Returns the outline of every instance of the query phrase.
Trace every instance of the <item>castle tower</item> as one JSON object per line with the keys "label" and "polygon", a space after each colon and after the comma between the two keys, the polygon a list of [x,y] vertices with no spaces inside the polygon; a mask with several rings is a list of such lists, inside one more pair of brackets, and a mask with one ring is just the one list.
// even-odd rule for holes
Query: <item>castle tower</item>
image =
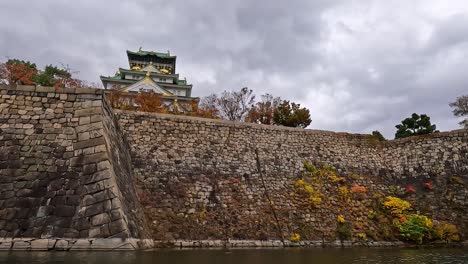
{"label": "castle tower", "polygon": [[145,51],[140,48],[138,51],[131,51],[127,50],[129,68],[119,68],[114,76],[99,76],[105,89],[110,91],[117,90],[127,93],[129,98],[133,97],[140,92],[145,92],[152,91],[160,94],[165,104],[171,109],[176,98],[181,111],[187,110],[187,108],[194,101],[198,102],[199,97],[192,97],[192,85],[187,83],[186,79],[180,79],[176,71],[176,56],[170,55],[170,52],[165,53],[150,51]]}

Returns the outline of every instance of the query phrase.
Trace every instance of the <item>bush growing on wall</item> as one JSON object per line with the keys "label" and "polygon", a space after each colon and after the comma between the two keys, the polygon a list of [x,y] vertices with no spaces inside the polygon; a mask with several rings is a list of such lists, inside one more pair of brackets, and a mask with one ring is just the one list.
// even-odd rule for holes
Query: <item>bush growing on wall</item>
{"label": "bush growing on wall", "polygon": [[413,215],[409,215],[407,220],[401,224],[397,225],[400,231],[401,237],[407,240],[413,241],[420,244],[424,241],[422,240],[431,238],[431,232],[433,225],[432,220],[425,216],[416,214],[411,214]]}
{"label": "bush growing on wall", "polygon": [[457,228],[454,224],[443,223],[435,227],[435,234],[437,238],[446,242],[457,241],[461,240],[460,239],[459,233]]}
{"label": "bush growing on wall", "polygon": [[389,210],[393,216],[395,216],[399,217],[405,214],[407,210],[411,209],[411,204],[408,202],[399,198],[391,196],[388,196],[385,198],[384,207]]}

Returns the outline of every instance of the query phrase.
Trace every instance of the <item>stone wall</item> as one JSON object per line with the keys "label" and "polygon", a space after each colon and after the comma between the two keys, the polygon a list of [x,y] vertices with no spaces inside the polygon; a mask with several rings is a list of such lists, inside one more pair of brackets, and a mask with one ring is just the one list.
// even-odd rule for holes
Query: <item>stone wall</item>
{"label": "stone wall", "polygon": [[[368,218],[373,211],[377,210],[383,196],[392,195],[403,197],[413,203],[415,212],[419,210],[439,221],[445,221],[456,224],[466,237],[468,219],[467,204],[467,190],[463,183],[468,177],[468,130],[462,130],[381,143],[366,135],[362,135],[251,124],[178,116],[123,111],[115,110],[132,148],[132,160],[140,198],[150,219],[154,238],[162,240],[185,239],[271,239],[289,238],[292,233],[300,233],[303,239],[314,240],[336,240],[337,215],[342,214],[353,224],[352,229],[353,237],[363,232],[377,240],[393,239],[381,222]],[[307,203],[307,198],[297,192],[295,182],[303,176],[303,164],[307,160],[317,165],[326,164],[334,166],[340,176],[344,177],[344,183],[324,182],[321,188],[321,204],[313,207]],[[351,188],[354,184],[367,187],[367,194],[350,193],[351,199],[342,197],[339,187]],[[416,194],[407,194],[404,188],[409,185],[415,186]],[[428,181],[434,186],[433,191],[423,187]]]}
{"label": "stone wall", "polygon": [[[14,87],[0,86],[0,249],[129,249],[152,246],[148,238],[164,241],[202,240],[219,241],[287,240],[291,234],[299,233],[302,240],[334,242],[338,235],[337,215],[343,215],[350,227],[352,238],[357,239],[364,234],[376,241],[395,239],[390,229],[391,221],[380,213],[382,198],[388,195],[403,197],[413,203],[413,209],[431,217],[436,221],[456,224],[465,240],[468,235],[467,189],[465,184],[468,180],[468,130],[461,130],[380,143],[368,135],[363,135],[260,125],[171,115],[112,110],[103,98],[102,90],[22,86]],[[306,160],[325,171],[324,165],[333,166],[334,177],[321,177],[318,185],[314,185],[317,197],[308,196],[299,186],[300,180],[310,177],[303,168]],[[366,187],[366,193],[352,193],[352,186]],[[311,198],[320,198],[320,202],[311,204]],[[411,185],[415,193],[404,191]]]}
{"label": "stone wall", "polygon": [[90,89],[68,89],[48,87],[20,86],[16,87],[0,86],[0,238],[41,238],[45,239],[58,238],[72,239],[85,238],[145,238],[147,233],[146,223],[135,194],[128,144],[124,138],[110,108],[103,99],[102,90]]}

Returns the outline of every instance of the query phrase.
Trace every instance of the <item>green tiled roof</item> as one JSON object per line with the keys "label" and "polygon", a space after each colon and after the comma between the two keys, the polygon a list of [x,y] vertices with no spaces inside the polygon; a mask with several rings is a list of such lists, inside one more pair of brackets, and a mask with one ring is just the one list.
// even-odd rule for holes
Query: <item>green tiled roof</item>
{"label": "green tiled roof", "polygon": [[127,53],[132,54],[144,56],[147,55],[155,55],[162,58],[174,58],[177,56],[171,56],[169,52],[165,53],[161,52],[149,51],[141,50],[141,49],[137,51],[131,51],[127,50]]}

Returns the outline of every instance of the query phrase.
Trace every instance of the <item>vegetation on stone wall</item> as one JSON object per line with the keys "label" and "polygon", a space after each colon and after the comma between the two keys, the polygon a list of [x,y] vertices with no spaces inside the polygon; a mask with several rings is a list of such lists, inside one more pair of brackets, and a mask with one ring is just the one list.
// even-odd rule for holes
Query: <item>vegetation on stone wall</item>
{"label": "vegetation on stone wall", "polygon": [[391,196],[387,196],[384,203],[382,204],[384,205],[386,209],[388,209],[391,214],[396,217],[400,217],[404,215],[411,208],[411,204],[408,202],[404,200],[397,197]]}
{"label": "vegetation on stone wall", "polygon": [[[419,244],[436,240],[440,240],[448,242],[457,241],[461,239],[456,226],[449,223],[434,224],[432,219],[416,210],[410,202],[397,196],[384,196],[379,192],[368,195],[369,189],[363,184],[358,182],[361,177],[355,173],[349,172],[347,177],[341,176],[335,168],[327,164],[315,165],[306,160],[302,177],[294,182],[296,193],[305,201],[303,205],[310,206],[314,210],[329,208],[335,201],[334,197],[330,195],[330,186],[335,186],[338,194],[338,199],[347,206],[337,208],[342,208],[336,219],[336,238],[342,241],[352,239],[356,241],[364,242],[369,239],[376,240],[382,239],[389,240],[398,239]],[[421,188],[429,193],[435,189],[431,181],[421,183]],[[345,214],[353,216],[350,221],[346,221]],[[400,195],[409,195],[401,191]],[[303,235],[299,232],[292,235]]]}
{"label": "vegetation on stone wall", "polygon": [[383,205],[388,211],[393,218],[392,224],[399,230],[399,235],[402,239],[414,242],[418,244],[439,239],[447,242],[460,240],[457,227],[455,225],[447,223],[442,223],[436,226],[434,226],[433,220],[427,216],[417,213],[412,213],[412,207],[411,203],[400,198],[391,196],[387,196]]}

